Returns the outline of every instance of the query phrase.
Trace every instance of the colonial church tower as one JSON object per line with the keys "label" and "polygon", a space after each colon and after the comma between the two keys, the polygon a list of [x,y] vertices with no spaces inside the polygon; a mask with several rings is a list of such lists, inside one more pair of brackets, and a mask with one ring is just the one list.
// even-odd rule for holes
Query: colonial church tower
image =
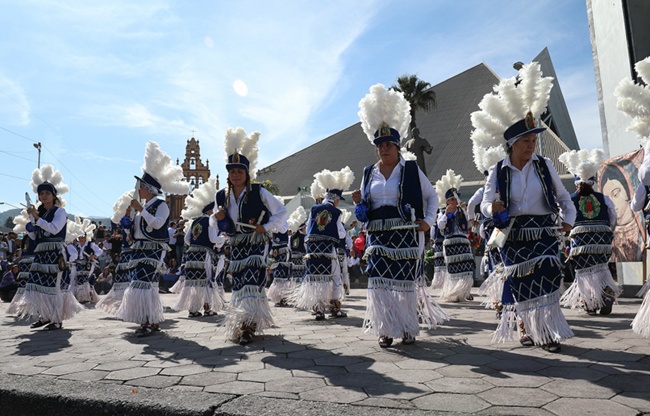
{"label": "colonial church tower", "polygon": [[[210,177],[209,160],[206,159],[205,164],[201,160],[199,141],[193,137],[187,141],[184,161],[180,166],[182,167],[184,176],[189,183],[192,190],[204,183],[208,181]],[[166,199],[170,209],[170,218],[174,221],[178,219],[183,208],[186,196],[182,195],[168,195]],[[179,163],[179,159],[177,159],[177,166]]]}

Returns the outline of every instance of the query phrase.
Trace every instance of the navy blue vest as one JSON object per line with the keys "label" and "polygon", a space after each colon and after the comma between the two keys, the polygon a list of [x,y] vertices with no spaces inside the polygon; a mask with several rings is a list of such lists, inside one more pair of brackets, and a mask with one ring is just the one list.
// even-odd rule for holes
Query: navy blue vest
{"label": "navy blue vest", "polygon": [[288,232],[283,232],[285,233],[273,233],[272,238],[272,246],[275,248],[279,248],[288,246],[289,242],[289,239]]}
{"label": "navy blue vest", "polygon": [[455,234],[462,234],[467,235],[468,229],[468,223],[467,218],[464,213],[459,207],[455,213],[447,214],[448,219],[444,231],[444,236],[451,236]]}
{"label": "navy blue vest", "polygon": [[604,195],[602,193],[594,192],[592,194],[586,197],[582,197],[577,194],[572,194],[571,198],[576,208],[577,213],[576,216],[575,225],[580,225],[581,222],[588,222],[592,223],[597,221],[605,223],[609,226],[610,222],[608,208],[606,204]]}
{"label": "navy blue vest", "polygon": [[[65,240],[67,229],[67,220],[66,223],[58,233],[54,235],[52,235],[41,228],[37,226],[36,229],[36,243],[45,242],[61,242]],[[45,212],[45,213],[41,218],[48,222],[52,222],[54,218],[56,211],[63,208],[53,206],[53,208]]]}
{"label": "navy blue vest", "polygon": [[[264,204],[261,197],[262,184],[251,184],[251,189],[249,194],[240,200],[238,210],[239,218],[231,221],[235,221],[250,224],[257,224],[261,212],[264,211],[265,213],[260,224],[266,224],[270,218],[270,211]],[[226,207],[226,190],[222,189],[217,192],[216,199],[216,203],[217,207]],[[241,233],[251,233],[255,230],[242,226]],[[228,215],[227,210],[226,211],[226,215]],[[234,232],[234,227],[232,229]]]}
{"label": "navy blue vest", "polygon": [[[533,160],[533,167],[541,183],[547,205],[553,212],[557,212],[558,210],[553,189],[552,178],[548,167],[544,158],[538,155],[538,160]],[[510,186],[511,172],[509,167],[503,167],[503,160],[498,162],[496,167],[497,181],[497,189],[500,193],[500,199],[503,201],[505,209],[508,210],[510,199]]]}
{"label": "navy blue vest", "polygon": [[291,235],[291,250],[294,252],[306,253],[305,242],[305,234],[299,231],[297,231]]}
{"label": "navy blue vest", "polygon": [[209,217],[205,215],[200,217],[193,220],[190,230],[190,245],[195,246],[200,246],[210,248],[212,249],[214,247],[214,243],[211,242],[209,236]]}
{"label": "navy blue vest", "polygon": [[[405,165],[402,168],[399,183],[399,191],[398,204],[397,208],[401,217],[405,221],[411,221],[411,216],[404,211],[407,204],[415,211],[416,219],[424,219],[424,213],[423,201],[419,173],[419,168],[416,161],[405,161]],[[369,209],[371,205],[369,192],[372,178],[372,172],[375,165],[369,165],[364,168],[364,189],[362,189],[362,201],[366,203]],[[371,211],[368,211],[369,220],[373,220],[370,217]]]}
{"label": "navy blue vest", "polygon": [[[327,203],[319,204],[312,206],[310,221],[307,226],[307,242],[311,239],[323,240],[324,239],[331,240],[338,244],[339,237],[337,224],[338,220],[342,212],[332,204],[328,202]],[[312,236],[317,236],[319,237],[312,238]]]}
{"label": "navy blue vest", "polygon": [[[146,238],[148,240],[153,241],[164,242],[168,242],[169,240],[168,230],[169,226],[169,216],[165,219],[165,223],[161,227],[157,229],[153,229],[153,226],[151,231],[147,231],[148,226],[145,220],[141,217],[139,222],[140,224],[140,229]],[[160,199],[156,199],[150,206],[145,209],[152,215],[155,216],[158,208],[164,201]]]}

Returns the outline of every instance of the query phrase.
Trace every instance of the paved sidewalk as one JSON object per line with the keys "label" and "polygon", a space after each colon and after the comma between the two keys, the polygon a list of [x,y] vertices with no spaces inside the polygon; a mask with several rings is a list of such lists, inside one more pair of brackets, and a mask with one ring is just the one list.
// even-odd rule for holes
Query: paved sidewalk
{"label": "paved sidewalk", "polygon": [[[167,311],[162,333],[139,339],[132,334],[136,327],[108,317],[103,311],[91,308],[66,323],[63,331],[47,332],[29,329],[29,323],[6,315],[7,303],[0,304],[0,414],[86,415],[90,414],[189,415],[422,415],[441,414],[578,415],[629,416],[650,412],[650,341],[633,333],[629,326],[642,300],[622,299],[609,317],[589,316],[581,311],[564,310],[576,336],[565,343],[561,354],[548,353],[539,348],[524,348],[517,342],[491,345],[491,334],[497,323],[494,312],[480,307],[481,297],[464,304],[442,303],[452,320],[436,330],[422,332],[415,345],[405,346],[397,341],[391,349],[380,349],[375,338],[361,332],[365,306],[365,290],[355,288],[344,305],[350,317],[315,322],[309,313],[287,308],[274,308],[277,326],[245,348],[226,341],[217,327],[218,317],[187,318],[187,313]],[[165,305],[172,305],[176,295],[162,295]]]}

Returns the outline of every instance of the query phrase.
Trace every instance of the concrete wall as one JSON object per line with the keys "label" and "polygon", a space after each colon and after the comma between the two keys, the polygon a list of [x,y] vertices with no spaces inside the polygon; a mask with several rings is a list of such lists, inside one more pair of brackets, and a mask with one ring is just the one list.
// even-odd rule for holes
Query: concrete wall
{"label": "concrete wall", "polygon": [[587,0],[587,7],[591,36],[592,49],[599,101],[599,106],[604,149],[611,156],[619,155],[639,148],[636,135],[625,130],[630,122],[629,118],[617,110],[614,91],[619,82],[625,78],[631,78],[632,70],[629,56],[623,6],[622,0]]}

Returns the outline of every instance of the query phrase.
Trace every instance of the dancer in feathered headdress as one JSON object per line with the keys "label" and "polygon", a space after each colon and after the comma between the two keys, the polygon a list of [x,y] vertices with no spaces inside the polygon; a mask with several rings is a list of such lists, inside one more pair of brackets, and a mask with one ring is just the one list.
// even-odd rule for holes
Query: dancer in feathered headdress
{"label": "dancer in feathered headdress", "polygon": [[185,237],[184,241],[188,248],[185,252],[179,280],[179,287],[174,290],[180,295],[172,307],[175,310],[188,310],[190,318],[205,316],[213,316],[225,306],[225,292],[223,288],[223,284],[219,285],[216,279],[224,264],[224,259],[219,256],[215,250],[222,247],[226,239],[224,235],[220,235],[216,227],[210,225],[210,218],[214,209],[214,201],[217,191],[215,178],[211,178],[193,191],[185,201],[186,207],[181,213],[182,218],[186,221]]}
{"label": "dancer in feathered headdress", "polygon": [[[129,270],[129,264],[132,258],[130,234],[125,230],[120,227],[122,240],[120,249],[118,262],[113,273],[113,283],[109,292],[97,303],[96,307],[101,308],[111,315],[115,315],[121,304],[124,293],[130,284],[131,278]],[[111,218],[111,222],[119,226],[120,221],[127,209],[133,199],[134,191],[130,190],[120,196],[113,206],[113,215]]]}
{"label": "dancer in feathered headdress", "polygon": [[596,174],[605,157],[601,149],[565,152],[558,158],[575,177],[576,192],[571,197],[577,211],[576,222],[570,234],[571,240],[569,258],[575,268],[575,280],[559,301],[564,307],[583,308],[590,314],[595,314],[598,310],[602,316],[610,314],[620,290],[614,281],[609,268],[609,261],[612,254],[613,229],[617,217],[614,203],[606,196],[593,190],[596,180]]}
{"label": "dancer in feathered headdress", "polygon": [[[189,183],[184,179],[182,168],[174,164],[170,156],[161,150],[157,142],[149,141],[146,145],[142,177],[135,176],[137,181],[134,197],[121,221],[122,228],[129,229],[134,242],[132,246],[132,258],[129,264],[132,280],[115,315],[125,321],[140,324],[140,328],[135,331],[136,336],[146,336],[160,330],[159,325],[164,319],[163,308],[159,293],[159,279],[166,252],[170,250],[168,245],[169,207],[163,199],[157,197],[163,193],[174,194],[188,194],[190,189]],[[143,206],[140,200],[146,201]],[[135,215],[131,218],[133,211]]]}
{"label": "dancer in feathered headdress", "polygon": [[50,165],[45,165],[40,169],[34,170],[31,183],[33,190],[38,193],[39,206],[30,205],[27,209],[31,221],[25,226],[30,238],[36,241],[35,256],[30,269],[27,283],[20,302],[16,306],[16,312],[22,316],[39,316],[39,320],[32,324],[32,328],[45,327],[44,330],[61,330],[63,320],[69,319],[83,309],[70,291],[68,285],[70,273],[66,260],[65,245],[67,218],[60,195],[68,191],[68,186],[63,183],[62,175]]}
{"label": "dancer in feathered headdress", "polygon": [[[617,108],[633,119],[627,130],[637,133],[639,142],[644,148],[644,160],[639,168],[638,175],[640,182],[635,192],[631,205],[632,211],[644,211],[646,227],[650,227],[650,186],[650,90],[648,86],[650,81],[650,56],[635,64],[635,70],[643,82],[636,83],[628,78],[621,81],[615,91],[617,98]],[[644,296],[643,302],[632,323],[633,331],[645,337],[650,337],[650,281],[647,281],[636,296]],[[618,235],[622,228],[625,232],[629,228],[624,224],[619,224],[616,231]]]}
{"label": "dancer in feathered headdress", "polygon": [[472,299],[471,290],[475,265],[475,260],[468,236],[469,226],[467,216],[460,204],[458,193],[463,181],[462,175],[456,175],[453,170],[448,169],[445,175],[436,182],[436,190],[440,201],[446,201],[446,208],[439,213],[437,220],[437,225],[440,231],[444,236],[443,251],[447,272],[440,296],[444,300],[454,302],[461,302]]}
{"label": "dancer in feathered headdress", "polygon": [[[499,247],[486,247],[481,263],[481,274],[487,276],[479,288],[478,294],[487,297],[482,303],[487,308],[496,309],[497,318],[500,318],[502,306],[501,301],[504,281],[503,276],[504,269]],[[486,243],[494,228],[494,224],[491,218],[486,218],[480,211],[480,207],[484,193],[484,187],[480,187],[468,201],[467,211],[470,221],[470,241],[475,248],[473,238],[478,234]],[[477,169],[487,178],[489,169],[504,158],[506,154],[505,148],[501,146],[486,148],[480,145],[474,144],[473,149],[474,162]]]}
{"label": "dancer in feathered headdress", "polygon": [[16,314],[18,309],[18,305],[22,300],[27,282],[31,265],[34,259],[36,244],[34,239],[30,237],[26,230],[26,225],[31,222],[26,209],[23,209],[19,215],[16,215],[13,219],[14,226],[12,231],[17,234],[23,234],[20,250],[21,250],[21,256],[18,262],[19,270],[16,278],[18,286],[16,293],[7,309],[7,314]]}
{"label": "dancer in feathered headdress", "polygon": [[401,139],[406,137],[410,120],[410,106],[401,92],[386,89],[382,84],[376,84],[370,88],[370,92],[359,103],[361,124],[364,132],[375,148],[380,161],[365,168],[360,190],[353,191],[352,198],[355,204],[355,217],[365,223],[367,233],[365,257],[368,263],[368,304],[363,328],[379,337],[379,345],[383,348],[390,346],[395,338],[401,338],[403,343],[412,344],[419,333],[419,318],[431,328],[449,318],[426,292],[426,282],[423,269],[424,235],[434,223],[438,203],[435,191],[428,179],[413,160],[406,161],[400,154]]}
{"label": "dancer in feathered headdress", "polygon": [[[340,266],[337,254],[337,249],[340,240],[347,235],[341,221],[341,212],[337,207],[341,199],[345,200],[342,194],[348,190],[354,180],[354,175],[348,166],[339,171],[324,170],[314,175],[314,180],[316,184],[312,184],[312,195],[318,203],[312,206],[309,218],[307,222],[306,251],[305,261],[306,271],[302,284],[292,293],[292,304],[301,309],[312,310],[316,320],[321,320],[325,318],[325,313],[328,309],[332,318],[348,317],[341,309],[342,283]],[[323,198],[322,202],[318,202],[321,194]]]}
{"label": "dancer in feathered headdress", "polygon": [[493,219],[495,226],[501,230],[512,229],[501,251],[507,279],[502,296],[503,312],[493,340],[501,341],[512,338],[518,328],[521,343],[526,346],[539,345],[551,352],[560,352],[560,341],[574,336],[559,305],[562,278],[556,222],[558,215],[562,223],[561,232],[569,232],[575,219],[575,208],[551,161],[535,154],[537,134],[547,129],[539,124],[539,116],[545,112],[552,85],[552,78],[543,76],[539,64],[534,62],[522,67],[516,77],[501,80],[492,93],[486,94],[479,104],[480,110],[470,114],[474,130],[470,136],[475,146],[494,147],[506,144],[507,156],[490,169],[481,206],[484,215]]}
{"label": "dancer in feathered headdress", "polygon": [[218,191],[216,197],[217,211],[214,215],[219,230],[229,235],[230,253],[228,272],[233,276],[233,292],[224,323],[227,337],[244,345],[251,342],[255,333],[274,325],[265,290],[267,259],[271,230],[284,229],[287,216],[285,206],[260,184],[250,182],[255,175],[255,168],[259,150],[257,144],[261,133],[255,132],[248,136],[242,128],[228,129],[225,136],[226,169],[228,170],[227,187]]}
{"label": "dancer in feathered headdress", "polygon": [[[292,287],[290,278],[291,276],[291,253],[289,245],[288,220],[283,229],[273,230],[272,234],[271,249],[269,252],[269,263],[270,261],[269,271],[272,281],[267,293],[269,299],[277,307],[283,307],[288,306],[288,300]],[[276,196],[279,202],[284,205],[283,199]]]}
{"label": "dancer in feathered headdress", "polygon": [[296,288],[300,283],[304,277],[305,271],[304,255],[306,254],[306,247],[305,242],[306,234],[305,227],[308,216],[305,210],[301,205],[297,209],[292,212],[287,221],[290,233],[291,233],[289,243],[291,251],[291,260],[292,264],[291,269],[292,288]]}
{"label": "dancer in feathered headdress", "polygon": [[75,217],[75,222],[79,230],[78,238],[78,245],[70,258],[71,261],[76,263],[76,282],[74,286],[74,292],[77,299],[81,304],[90,303],[94,304],[98,302],[99,298],[94,288],[90,283],[90,278],[94,275],[94,270],[97,264],[97,257],[101,256],[102,250],[92,240],[94,231],[97,226],[88,219],[81,220],[79,217]]}

